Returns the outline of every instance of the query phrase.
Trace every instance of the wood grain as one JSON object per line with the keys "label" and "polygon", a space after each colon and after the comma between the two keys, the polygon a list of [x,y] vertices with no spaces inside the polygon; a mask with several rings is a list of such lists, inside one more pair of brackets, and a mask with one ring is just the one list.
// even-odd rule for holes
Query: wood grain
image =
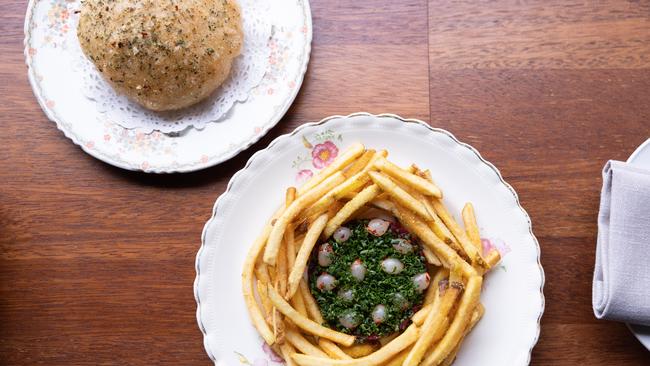
{"label": "wood grain", "polygon": [[314,36],[312,59],[301,92],[283,121],[252,148],[220,166],[192,174],[159,176],[123,171],[91,158],[65,138],[42,113],[28,86],[22,52],[24,1],[5,0],[0,18],[0,120],[5,132],[0,141],[0,154],[4,164],[0,171],[0,365],[209,364],[196,323],[193,294],[194,262],[200,234],[214,201],[253,152],[266,146],[271,140],[305,122],[356,111],[390,112],[431,121],[434,126],[446,128],[481,151],[517,190],[530,215],[542,247],[542,261],[547,274],[546,307],[540,341],[533,354],[533,365],[646,365],[649,355],[622,324],[595,321],[590,305],[600,170],[607,159],[623,159],[650,134],[650,104],[647,98],[650,87],[649,12],[647,2],[498,2],[350,1],[312,1]]}
{"label": "wood grain", "polygon": [[650,60],[650,4],[646,2],[614,1],[591,2],[543,1],[451,2],[434,1],[429,4],[429,26],[430,60],[433,67],[450,69],[469,68],[576,68],[591,69],[614,68],[646,68]]}
{"label": "wood grain", "polygon": [[591,281],[593,275],[597,217],[602,167],[608,159],[625,160],[637,146],[650,136],[650,104],[647,97],[650,86],[650,15],[647,2],[514,2],[499,1],[479,4],[439,2],[429,2],[430,120],[432,124],[446,128],[477,148],[489,160],[497,165],[506,179],[517,191],[523,205],[532,217],[534,230],[542,248],[542,261],[546,276],[546,306],[540,340],[533,353],[532,365],[569,365],[579,363],[587,365],[648,365],[649,355],[623,324],[595,320],[591,306]]}

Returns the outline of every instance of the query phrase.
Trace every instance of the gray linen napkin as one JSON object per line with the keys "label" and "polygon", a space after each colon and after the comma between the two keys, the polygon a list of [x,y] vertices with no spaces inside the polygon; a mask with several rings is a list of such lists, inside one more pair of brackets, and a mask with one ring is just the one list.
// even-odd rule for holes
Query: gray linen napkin
{"label": "gray linen napkin", "polygon": [[596,318],[620,321],[636,324],[650,325],[650,171],[619,161],[609,161],[605,166],[603,172],[603,184],[598,222],[598,233],[595,270],[593,284],[593,307]]}

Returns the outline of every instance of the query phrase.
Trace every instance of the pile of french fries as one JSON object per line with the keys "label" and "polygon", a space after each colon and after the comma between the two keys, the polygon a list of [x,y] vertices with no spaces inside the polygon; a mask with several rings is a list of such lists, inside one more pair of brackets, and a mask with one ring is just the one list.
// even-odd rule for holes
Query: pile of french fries
{"label": "pile of french fries", "polygon": [[[347,366],[360,365],[451,365],[463,339],[485,313],[480,298],[483,276],[501,259],[497,250],[483,253],[478,227],[471,202],[462,209],[463,229],[455,220],[443,203],[441,190],[435,185],[428,170],[423,171],[414,165],[404,169],[386,160],[388,152],[367,149],[358,142],[347,149],[332,163],[298,189],[291,187],[286,190],[285,204],[273,215],[251,248],[245,260],[242,277],[243,294],[253,323],[265,341],[284,358],[287,365],[315,366],[334,365]],[[393,216],[421,242],[432,280],[425,294],[423,307],[412,316],[412,322],[402,334],[378,344],[355,344],[355,336],[339,332],[325,326],[319,307],[311,293],[304,275],[312,250],[319,240],[328,238],[339,227],[363,211],[370,209],[385,211]]]}

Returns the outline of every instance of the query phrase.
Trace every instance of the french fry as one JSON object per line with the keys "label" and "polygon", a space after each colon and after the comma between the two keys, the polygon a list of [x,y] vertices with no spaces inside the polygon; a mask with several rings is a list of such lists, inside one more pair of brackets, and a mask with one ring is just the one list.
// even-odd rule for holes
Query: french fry
{"label": "french fry", "polygon": [[386,158],[381,158],[374,163],[376,167],[393,178],[406,184],[412,187],[416,190],[428,196],[432,196],[438,198],[442,198],[442,193],[436,185],[429,181],[421,177],[401,168],[385,159]]}
{"label": "french fry", "polygon": [[[434,308],[434,302],[439,302],[441,298],[440,297],[441,292],[440,287],[440,282],[446,278],[447,284],[443,293],[447,289],[452,282],[461,282],[460,273],[456,270],[449,271],[447,268],[440,268],[432,280],[429,289],[434,289],[433,299],[428,300],[425,296],[424,306],[411,317],[412,322],[418,326],[422,325],[430,311]],[[444,328],[448,327],[447,323]]]}
{"label": "french fry", "polygon": [[[276,338],[273,332],[267,323],[255,299],[253,291],[253,278],[254,266],[258,257],[264,248],[272,228],[271,224],[273,219],[265,225],[262,232],[251,247],[244,262],[242,274],[242,290],[244,299],[253,324],[267,344],[271,345],[275,343]],[[278,213],[282,211],[280,209]]]}
{"label": "french fry", "polygon": [[[276,339],[276,344],[283,344],[285,337],[285,324],[282,316],[274,306],[271,314],[270,323],[273,328],[273,333]],[[267,288],[267,295],[268,293],[268,288],[273,287],[269,285]],[[267,322],[269,321],[267,318]],[[277,288],[277,283],[276,286]]]}
{"label": "french fry", "polygon": [[440,341],[421,363],[425,366],[432,365],[439,365],[452,351],[460,341],[464,331],[470,322],[472,313],[478,304],[482,282],[482,276],[472,276],[468,281],[452,322],[444,336]]}
{"label": "french fry", "polygon": [[488,253],[488,254],[485,259],[486,262],[489,268],[491,268],[495,266],[501,260],[501,256],[498,250],[494,249]]}
{"label": "french fry", "polygon": [[[325,209],[310,215],[306,217],[305,222],[307,229],[318,219],[321,215],[326,214],[329,216],[333,216],[334,215],[330,213],[334,209],[338,210],[342,205],[338,202],[336,201],[332,201]],[[304,242],[304,237],[303,240]]]}
{"label": "french fry", "polygon": [[482,250],[482,248],[480,235],[473,206],[470,202],[465,204],[462,210],[462,216],[467,236],[470,241],[476,248],[480,253]]}
{"label": "french fry", "polygon": [[[297,231],[295,231],[296,229],[294,225],[294,243],[302,243],[303,240],[304,242],[305,233],[306,235],[306,229],[304,233],[298,234],[296,236]],[[297,254],[297,250],[296,248],[296,252]],[[294,259],[295,261],[295,258]]]}
{"label": "french fry", "polygon": [[418,214],[418,215],[426,220],[431,220],[431,218],[423,204],[401,188],[387,176],[381,173],[371,171],[368,173],[373,181],[384,191],[390,195],[396,202]]}
{"label": "french fry", "polygon": [[305,304],[304,299],[300,291],[299,291],[294,294],[294,295],[290,300],[290,304],[302,315],[306,317],[308,317],[308,312]]}
{"label": "french fry", "polygon": [[267,317],[272,313],[273,309],[272,303],[271,303],[269,298],[268,297],[267,290],[268,284],[264,284],[261,280],[257,280],[257,288],[260,299],[264,313],[265,316]]}
{"label": "french fry", "polygon": [[292,224],[289,224],[285,233],[286,249],[286,255],[288,268],[292,268],[295,262],[295,257],[297,253],[295,237],[295,235]]}
{"label": "french fry", "polygon": [[[411,317],[413,324],[414,324],[418,326],[422,326],[427,316],[433,307],[432,304],[428,304],[423,307]],[[449,325],[449,319],[445,319],[444,321],[443,328],[446,330]]]}
{"label": "french fry", "polygon": [[[331,357],[335,359],[353,359],[347,354],[333,342],[323,338],[321,338],[318,342],[319,347],[326,353]],[[302,352],[305,353],[307,352]]]}
{"label": "french fry", "polygon": [[391,216],[391,213],[380,209],[375,207],[370,206],[367,204],[355,212],[348,220],[370,220],[379,217],[386,217]]}
{"label": "french fry", "polygon": [[[424,206],[434,220],[427,222],[429,226],[434,232],[439,231],[438,225],[435,220],[440,221],[432,207],[430,208],[426,205],[428,201],[421,193],[415,192],[411,189],[402,185],[402,184],[396,182],[397,186],[401,188],[406,192],[410,194],[417,200],[425,204]],[[439,267],[443,264],[440,260],[429,248],[425,246],[422,250],[427,261],[435,266]],[[389,204],[384,203],[380,201],[379,204],[383,204],[385,208],[394,207]],[[450,243],[455,244],[451,241],[440,238],[446,243]],[[412,166],[408,169],[415,171],[416,167]],[[452,249],[456,250],[457,253],[459,251],[451,244]],[[441,226],[446,228],[441,222],[440,224]]]}
{"label": "french fry", "polygon": [[327,213],[328,217],[334,217],[339,210],[344,206],[342,202],[338,201],[334,203],[328,208]]}
{"label": "french fry", "polygon": [[285,336],[287,341],[294,347],[302,353],[314,356],[323,357],[327,357],[328,355],[320,349],[314,345],[302,336],[297,330],[292,327],[288,327]]}
{"label": "french fry", "polygon": [[394,357],[382,366],[402,366],[404,361],[408,355],[412,347],[409,347],[403,350]]}
{"label": "french fry", "polygon": [[327,207],[337,200],[345,198],[350,194],[353,194],[350,199],[354,198],[354,192],[360,189],[370,181],[370,177],[367,173],[373,167],[373,163],[376,159],[381,158],[387,155],[387,151],[383,150],[375,153],[365,167],[355,174],[349,177],[342,183],[335,187],[328,193],[307,209],[305,216],[310,216],[321,213],[327,209]]}
{"label": "french fry", "polygon": [[390,200],[386,199],[379,198],[379,195],[378,197],[374,199],[369,203],[376,207],[383,210],[390,212],[394,209],[394,205],[393,204]]}
{"label": "french fry", "polygon": [[336,172],[313,188],[305,192],[294,201],[290,205],[275,222],[270,233],[264,254],[264,262],[272,266],[276,265],[277,257],[285,231],[288,225],[302,209],[314,202],[329,191],[333,187],[342,182],[344,178],[341,172]]}
{"label": "french fry", "polygon": [[437,199],[432,199],[431,201],[437,214],[456,238],[460,245],[471,261],[472,265],[484,267],[485,266],[485,262],[481,254],[477,249],[475,245],[470,241],[465,232],[456,222],[442,202]]}
{"label": "french fry", "polygon": [[304,301],[307,311],[309,318],[318,324],[323,324],[324,320],[321,313],[318,305],[311,293],[305,279],[302,279],[300,283],[300,292]]}
{"label": "french fry", "polygon": [[[473,313],[472,314],[469,327],[473,327],[481,319],[485,312],[485,309],[484,305],[479,302],[476,307]],[[470,328],[466,329],[465,334],[469,333]]]}
{"label": "french fry", "polygon": [[445,268],[438,268],[435,273],[432,277],[429,286],[426,291],[423,303],[428,304],[432,303],[439,291],[439,282],[444,279],[449,277],[449,270]]}
{"label": "french fry", "polygon": [[431,304],[426,304],[411,317],[412,322],[418,326],[421,326],[426,318],[426,317],[433,307],[433,304],[429,303]]}
{"label": "french fry", "polygon": [[[430,228],[434,231],[434,233],[440,237],[445,243],[449,245],[458,244],[454,236],[435,213],[435,210],[432,205],[430,199],[423,197],[421,200],[425,206],[427,210],[432,217],[433,221],[429,223]],[[418,167],[413,163],[410,168],[413,169],[413,173],[430,182],[434,184],[431,178],[430,170],[425,172]]]}
{"label": "french fry", "polygon": [[332,196],[331,191],[322,197],[316,202],[305,210],[304,216],[308,218],[314,217],[319,215],[326,211],[330,205],[336,201],[336,199],[333,194]]}
{"label": "french fry", "polygon": [[[295,258],[297,251],[295,245],[295,237],[294,228],[291,222],[287,226],[284,237],[284,239],[286,242],[286,248],[287,262],[288,268],[293,268]],[[287,207],[291,205],[295,199],[296,191],[295,187],[289,187],[286,192],[285,197],[285,206]]]}
{"label": "french fry", "polygon": [[293,267],[289,276],[287,298],[292,298],[297,291],[308,261],[309,257],[325,226],[327,224],[328,218],[327,214],[323,214],[312,224],[308,231],[297,255]]}
{"label": "french fry", "polygon": [[445,225],[437,214],[430,200],[424,199],[422,202],[429,213],[430,213],[432,220],[428,222],[429,226],[436,235],[444,242],[458,252],[461,248],[456,239],[453,235]]}
{"label": "french fry", "polygon": [[280,345],[280,352],[286,364],[285,366],[297,366],[297,365],[290,356],[292,354],[296,352],[295,348],[288,342],[284,342],[284,343]]}
{"label": "french fry", "polygon": [[270,278],[271,281],[268,283],[275,283],[275,279],[277,278],[276,273],[276,268],[275,266],[269,267],[267,265],[267,268]]}
{"label": "french fry", "polygon": [[266,285],[272,282],[269,274],[268,267],[264,262],[258,261],[258,264],[255,266],[254,271],[257,278],[259,280],[265,285]]}
{"label": "french fry", "polygon": [[428,226],[413,214],[398,205],[394,205],[393,213],[403,225],[413,233],[436,254],[446,268],[451,268],[452,264],[460,267],[465,277],[468,278],[476,275],[476,271],[452,249],[444,243],[430,230]]}
{"label": "french fry", "polygon": [[353,162],[346,168],[343,171],[343,173],[347,179],[348,178],[354,175],[363,169],[368,163],[375,154],[375,150],[369,149],[364,152],[360,157]]}
{"label": "french fry", "polygon": [[[458,253],[464,255],[466,255],[452,234],[437,215],[433,206],[429,198],[405,184],[401,182],[394,182],[406,192],[411,195],[417,200],[423,204],[431,219],[425,221],[430,228],[444,243],[448,245]],[[409,168],[408,172],[417,171],[418,168],[414,165]]]}
{"label": "french fry", "polygon": [[354,143],[340,155],[328,166],[322,170],[316,175],[314,176],[301,187],[297,191],[299,197],[303,195],[308,191],[320,184],[332,175],[337,173],[341,173],[341,170],[365,152],[365,147],[360,143]]}
{"label": "french fry", "polygon": [[444,320],[448,315],[460,291],[458,287],[450,286],[441,297],[439,301],[434,301],[431,310],[428,314],[421,328],[421,335],[415,343],[402,366],[418,366],[428,348],[442,336]]}
{"label": "french fry", "polygon": [[293,354],[292,356],[297,363],[303,366],[375,366],[380,365],[396,355],[404,349],[415,342],[419,334],[419,330],[416,326],[410,325],[402,334],[386,345],[370,355],[356,359],[336,360],[300,354]]}
{"label": "french fry", "polygon": [[355,192],[348,192],[341,197],[341,198],[346,200],[350,200],[353,199],[356,194]]}
{"label": "french fry", "polygon": [[336,199],[342,199],[350,196],[347,194],[353,194],[352,199],[354,196],[355,192],[359,190],[370,181],[370,178],[365,170],[363,170],[350,177],[344,182],[340,185],[333,189],[331,193],[331,198]]}
{"label": "french fry", "polygon": [[269,286],[268,288],[269,298],[277,309],[294,323],[296,326],[313,335],[325,338],[341,344],[349,346],[354,343],[355,337],[347,334],[341,333],[325,327],[307,318],[299,313],[293,308],[291,306],[273,287]]}
{"label": "french fry", "polygon": [[281,293],[286,293],[288,284],[288,275],[286,245],[281,245],[278,253],[278,257],[276,265],[276,274],[277,290]]}
{"label": "french fry", "polygon": [[432,178],[431,172],[428,169],[423,171],[416,167],[417,171],[416,174],[417,174],[423,178],[435,184]]}
{"label": "french fry", "polygon": [[350,193],[354,192],[360,189],[365,185],[370,182],[370,177],[367,172],[371,171],[374,167],[374,163],[376,160],[384,158],[387,154],[387,150],[381,150],[383,151],[376,152],[365,167],[357,173],[351,176],[343,183],[334,189],[333,188],[332,195],[337,199],[341,199],[345,197]]}
{"label": "french fry", "polygon": [[380,337],[378,341],[381,347],[382,347],[390,342],[396,338],[399,334],[398,333],[394,333],[381,337]]}
{"label": "french fry", "polygon": [[439,267],[442,266],[442,262],[440,260],[433,252],[429,247],[423,245],[422,250],[423,248],[423,253],[428,263]]}
{"label": "french fry", "polygon": [[380,188],[376,185],[372,185],[364,189],[351,200],[352,201],[347,202],[339,212],[327,222],[323,235],[326,238],[330,237],[334,232],[338,228],[361,207],[370,201],[380,193]]}
{"label": "french fry", "polygon": [[[467,235],[470,240],[476,247],[479,253],[483,253],[483,248],[473,206],[471,203],[467,203],[462,210],[462,215]],[[488,253],[484,257],[485,266],[484,267],[483,272],[487,272],[499,262],[501,258],[500,254],[495,248]]]}
{"label": "french fry", "polygon": [[451,366],[455,360],[456,357],[458,352],[460,349],[460,343],[450,354],[440,365],[441,366]]}
{"label": "french fry", "polygon": [[352,358],[360,358],[366,356],[375,352],[378,348],[376,344],[363,343],[361,344],[356,344],[348,347],[342,346],[341,349]]}
{"label": "french fry", "polygon": [[[479,303],[473,313],[469,325],[464,332],[463,338],[469,333],[480,320],[484,313],[484,309],[483,305]],[[457,354],[460,348],[462,340],[447,357],[441,364],[441,366],[450,366],[455,360]]]}

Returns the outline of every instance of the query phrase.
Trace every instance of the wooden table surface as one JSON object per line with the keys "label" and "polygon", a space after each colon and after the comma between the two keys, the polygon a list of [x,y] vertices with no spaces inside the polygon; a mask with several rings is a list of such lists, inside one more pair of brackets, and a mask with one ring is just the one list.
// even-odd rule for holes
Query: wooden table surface
{"label": "wooden table surface", "polygon": [[650,135],[650,4],[646,1],[548,1],[444,2],[417,0],[313,1],[313,54],[302,90],[286,116],[263,140],[227,163],[196,173],[180,175],[150,175],[116,169],[85,154],[48,121],[36,102],[28,85],[22,52],[25,1],[4,0],[0,17],[0,124],[5,132],[0,141],[0,348],[0,365],[209,364],[196,323],[193,293],[194,261],[202,228],[214,202],[232,176],[255,151],[304,122],[357,111],[388,112],[421,119],[448,130],[477,149],[500,169],[506,180],[514,186],[530,216],[542,249],[542,262],[546,275],[546,306],[539,342],[533,352],[532,365],[648,365],[650,355],[622,324],[595,320],[590,305],[601,169],[608,159],[624,159]]}

